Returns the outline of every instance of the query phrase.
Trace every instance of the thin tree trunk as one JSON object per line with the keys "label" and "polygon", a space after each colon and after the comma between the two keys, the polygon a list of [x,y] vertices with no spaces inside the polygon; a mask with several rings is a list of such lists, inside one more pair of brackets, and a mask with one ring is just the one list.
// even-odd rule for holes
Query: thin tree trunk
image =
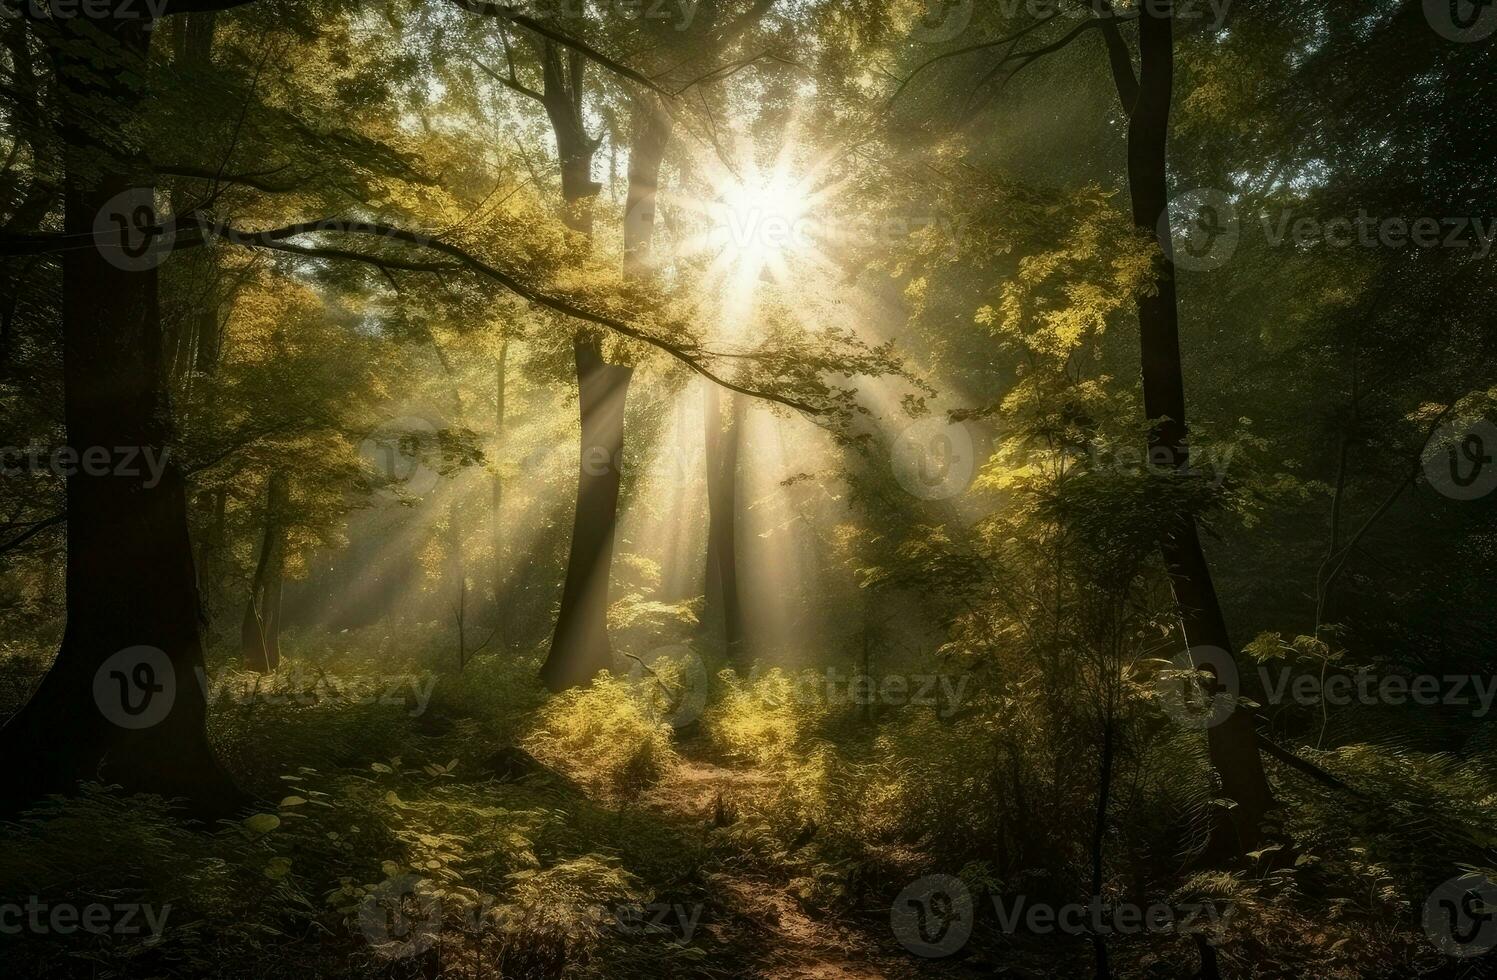
{"label": "thin tree trunk", "polygon": [[[1155,235],[1168,210],[1167,147],[1173,84],[1173,12],[1168,4],[1156,4],[1139,15],[1140,69],[1137,99],[1131,110],[1128,134],[1128,171],[1134,225]],[[1153,293],[1138,298],[1145,412],[1152,425],[1149,437],[1150,459],[1182,475],[1189,470],[1189,454],[1185,396],[1178,333],[1178,311],[1173,262],[1166,246]],[[1217,855],[1241,852],[1258,842],[1262,818],[1273,802],[1259,754],[1252,714],[1240,705],[1223,721],[1208,730],[1209,757],[1221,781],[1221,794],[1236,805],[1220,815],[1210,850]],[[1235,654],[1194,519],[1186,519],[1164,541],[1162,550],[1189,645],[1219,648],[1231,659]]]}
{"label": "thin tree trunk", "polygon": [[199,507],[205,496],[212,515],[206,532],[198,544],[196,565],[199,595],[202,609],[202,617],[211,630],[212,612],[215,603],[219,574],[219,557],[223,549],[226,529],[226,491],[219,489],[205,495],[199,495]]}
{"label": "thin tree trunk", "polygon": [[[607,631],[608,590],[620,485],[619,463],[623,444],[624,403],[633,368],[611,365],[603,360],[601,340],[581,333],[574,337],[582,439],[574,527],[564,589],[550,650],[540,672],[543,682],[555,692],[588,683],[598,672],[612,667],[612,654]],[[543,71],[542,99],[557,142],[565,207],[564,218],[573,229],[590,234],[594,225],[591,202],[602,189],[591,177],[591,163],[600,141],[586,134],[584,114],[585,58],[546,39],[540,49]]]}
{"label": "thin tree trunk", "polygon": [[497,462],[503,446],[506,417],[506,387],[508,339],[502,341],[496,363],[495,406],[495,436],[493,440],[496,470],[492,480],[491,513],[492,525],[491,529],[493,553],[492,581],[495,637],[501,649],[506,646],[505,622],[507,607],[507,570],[504,558],[503,507],[504,488],[502,475],[497,471]]}
{"label": "thin tree trunk", "polygon": [[[184,798],[197,816],[225,816],[244,801],[214,757],[208,742],[197,590],[188,530],[185,479],[169,454],[158,481],[109,466],[106,476],[79,472],[67,478],[67,622],[57,658],[28,704],[0,732],[0,756],[6,764],[0,807],[10,812],[46,793],[73,792],[79,779],[105,779],[127,789]],[[79,452],[107,450],[117,463],[125,452],[170,453],[172,409],[163,387],[162,343],[156,272],[121,269],[118,252],[107,245],[63,253],[64,412],[69,445]],[[68,162],[64,193],[66,234],[93,237],[96,218],[117,209],[116,196],[148,183],[147,170],[115,128],[99,132],[97,105],[111,106],[107,126],[130,126],[139,108],[149,40],[144,20],[56,20],[46,28],[64,35],[55,52],[63,106],[63,130]]]}
{"label": "thin tree trunk", "polygon": [[279,665],[278,628],[284,541],[285,478],[281,471],[273,471],[268,481],[266,513],[258,562],[251,584],[241,627],[241,644],[245,668],[262,673],[273,672]]}
{"label": "thin tree trunk", "polygon": [[744,639],[743,617],[736,558],[737,471],[743,412],[741,401],[734,395],[729,395],[730,420],[724,421],[719,386],[708,382],[705,394],[705,457],[709,514],[707,588],[708,610],[703,622],[714,623],[721,621],[724,639],[729,656],[741,654]]}
{"label": "thin tree trunk", "polygon": [[600,342],[579,336],[574,343],[579,386],[581,441],[577,501],[567,575],[550,651],[540,675],[550,689],[558,691],[590,682],[598,672],[613,666],[607,627],[608,591],[620,485],[619,465],[624,441],[624,407],[633,368],[607,364],[602,358]]}
{"label": "thin tree trunk", "polygon": [[[1115,744],[1115,706],[1109,703],[1105,708],[1099,764],[1098,789],[1091,848],[1092,874],[1092,893],[1094,900],[1100,903],[1102,899],[1104,868],[1104,848],[1114,764]],[[1098,980],[1107,980],[1111,974],[1105,935],[1095,934],[1092,936],[1095,974]]]}

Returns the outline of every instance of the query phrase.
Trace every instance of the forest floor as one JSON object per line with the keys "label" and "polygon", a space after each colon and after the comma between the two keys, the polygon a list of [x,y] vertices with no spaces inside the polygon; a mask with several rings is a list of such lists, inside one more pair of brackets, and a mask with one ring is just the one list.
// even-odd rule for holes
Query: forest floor
{"label": "forest floor", "polygon": [[[756,975],[794,980],[892,980],[929,975],[962,976],[987,975],[952,964],[918,959],[898,948],[889,929],[887,913],[861,921],[820,917],[809,913],[782,869],[750,866],[740,862],[726,862],[710,878],[702,928],[730,959],[752,969]],[[733,820],[738,805],[770,782],[765,773],[723,765],[713,758],[703,739],[688,739],[679,744],[680,764],[641,800],[645,807],[689,833]]]}

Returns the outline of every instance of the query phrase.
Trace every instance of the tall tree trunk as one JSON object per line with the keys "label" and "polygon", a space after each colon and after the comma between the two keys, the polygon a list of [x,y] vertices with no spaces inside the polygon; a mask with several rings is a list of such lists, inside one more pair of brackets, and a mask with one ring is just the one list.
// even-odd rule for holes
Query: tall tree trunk
{"label": "tall tree trunk", "polygon": [[619,465],[624,441],[624,407],[633,368],[608,364],[603,360],[600,341],[580,336],[574,342],[578,378],[581,421],[581,447],[577,501],[569,560],[561,604],[549,654],[540,675],[550,689],[558,691],[590,682],[598,672],[613,665],[607,629],[608,590],[620,485]]}
{"label": "tall tree trunk", "polygon": [[[600,671],[613,665],[607,630],[608,589],[620,486],[619,465],[623,442],[623,409],[632,369],[604,362],[601,340],[580,332],[574,339],[582,438],[574,528],[564,588],[550,650],[540,672],[543,682],[556,691],[588,683]],[[591,179],[592,158],[601,142],[586,133],[584,109],[585,58],[548,40],[539,41],[543,73],[542,99],[557,142],[566,220],[571,228],[590,234],[593,228],[592,202],[602,187]]]}
{"label": "tall tree trunk", "polygon": [[653,268],[653,246],[660,170],[664,155],[673,134],[673,120],[655,95],[638,96],[633,103],[624,235],[624,272],[627,277],[646,276]]}
{"label": "tall tree trunk", "polygon": [[548,39],[540,40],[543,75],[542,102],[551,123],[557,146],[565,208],[564,219],[575,230],[591,233],[593,226],[592,200],[601,192],[601,185],[591,178],[592,161],[601,140],[587,135],[584,114],[584,89],[586,62],[581,54],[568,50]]}
{"label": "tall tree trunk", "polygon": [[199,595],[203,616],[209,636],[205,636],[206,645],[211,646],[213,612],[217,598],[220,572],[219,557],[223,551],[226,534],[226,518],[227,492],[221,488],[205,494],[199,494],[199,507],[210,511],[211,516],[207,523],[207,531],[198,542],[196,567]]}
{"label": "tall tree trunk", "polygon": [[266,511],[259,557],[251,584],[241,627],[241,645],[244,664],[247,669],[265,673],[274,671],[279,666],[279,616],[282,572],[284,561],[284,512],[286,500],[286,482],[283,472],[272,471],[268,482]]}
{"label": "tall tree trunk", "polygon": [[495,407],[495,436],[493,440],[496,470],[492,480],[491,513],[491,537],[493,552],[492,580],[495,638],[502,650],[506,645],[505,618],[509,604],[507,600],[507,567],[504,557],[504,537],[502,519],[504,489],[502,476],[497,470],[497,462],[502,452],[506,418],[506,386],[508,343],[506,338],[501,344],[496,364]]}
{"label": "tall tree trunk", "polygon": [[[720,620],[730,655],[740,651],[743,639],[741,603],[737,579],[735,525],[738,440],[742,409],[739,399],[729,395],[730,422],[724,423],[719,387],[709,383],[706,389],[704,417],[709,521],[706,579],[707,610],[703,620],[704,626]],[[659,98],[645,94],[634,100],[624,235],[624,269],[626,276],[645,276],[653,270],[653,247],[660,168],[674,129],[674,122]]]}
{"label": "tall tree trunk", "polygon": [[705,396],[705,457],[709,518],[707,568],[707,612],[703,621],[711,624],[721,620],[724,639],[730,657],[741,655],[744,638],[741,594],[738,582],[736,552],[737,478],[740,439],[743,422],[743,407],[740,398],[729,394],[729,420],[724,420],[719,386],[707,381]]}
{"label": "tall tree trunk", "polygon": [[[1131,109],[1128,133],[1128,178],[1135,226],[1153,236],[1168,218],[1167,149],[1173,82],[1173,12],[1166,2],[1140,12],[1140,67],[1137,98]],[[1167,239],[1154,292],[1138,299],[1145,412],[1152,425],[1149,437],[1150,460],[1167,461],[1172,472],[1188,472],[1189,452],[1174,265]],[[1263,816],[1273,803],[1258,751],[1252,713],[1239,705],[1228,718],[1208,730],[1209,755],[1221,781],[1221,794],[1236,805],[1220,815],[1211,850],[1217,854],[1238,853],[1258,842]],[[1185,519],[1164,542],[1162,550],[1189,645],[1219,648],[1230,659],[1235,654],[1194,519]]]}
{"label": "tall tree trunk", "polygon": [[[33,697],[0,733],[0,755],[7,767],[0,785],[0,808],[11,811],[46,793],[71,792],[80,779],[105,779],[126,789],[184,798],[200,817],[225,815],[244,801],[208,746],[197,589],[188,531],[185,480],[170,452],[173,414],[163,386],[162,342],[156,271],[122,269],[119,249],[106,242],[101,247],[63,252],[64,413],[69,444],[77,452],[109,453],[113,465],[67,478],[67,620],[58,656]],[[56,19],[46,28],[63,35],[55,53],[63,106],[63,132],[68,161],[64,192],[66,234],[93,237],[97,220],[120,210],[116,196],[148,184],[148,171],[121,135],[137,116],[149,42],[145,21],[113,18]],[[159,480],[127,471],[126,452],[138,467],[141,453],[168,454]]]}

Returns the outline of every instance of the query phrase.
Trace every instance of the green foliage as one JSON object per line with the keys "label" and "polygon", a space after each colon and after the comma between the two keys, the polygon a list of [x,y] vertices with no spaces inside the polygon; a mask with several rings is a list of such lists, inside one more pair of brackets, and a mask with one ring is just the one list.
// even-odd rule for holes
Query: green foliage
{"label": "green foliage", "polygon": [[664,776],[677,761],[670,728],[652,709],[647,688],[653,681],[635,683],[603,673],[587,687],[563,692],[546,705],[539,716],[537,728],[526,738],[525,747],[541,760],[573,776],[584,785],[612,800],[631,800]]}

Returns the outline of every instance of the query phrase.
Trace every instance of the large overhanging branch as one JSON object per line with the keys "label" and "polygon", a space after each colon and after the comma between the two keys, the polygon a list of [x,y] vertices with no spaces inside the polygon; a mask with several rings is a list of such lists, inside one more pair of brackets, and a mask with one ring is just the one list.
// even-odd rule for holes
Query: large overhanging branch
{"label": "large overhanging branch", "polygon": [[[384,223],[331,220],[319,220],[255,232],[224,226],[198,226],[191,229],[197,233],[180,237],[176,247],[189,248],[215,239],[309,257],[356,261],[386,270],[437,273],[468,271],[495,282],[530,303],[609,330],[657,348],[719,386],[753,398],[774,402],[810,415],[826,414],[824,410],[782,394],[745,387],[719,375],[704,363],[702,351],[654,335],[618,317],[589,309],[568,299],[539,290],[457,245]],[[444,255],[452,262],[425,262],[375,255],[346,249],[296,244],[288,239],[316,233],[335,233],[397,241]]]}
{"label": "large overhanging branch", "polygon": [[[360,262],[383,270],[428,273],[472,272],[492,281],[530,303],[609,330],[659,349],[710,381],[726,389],[761,400],[777,403],[814,417],[828,411],[779,393],[746,387],[721,376],[705,364],[703,359],[717,355],[658,337],[618,317],[592,310],[568,299],[539,290],[457,245],[384,223],[334,220],[309,221],[258,232],[198,221],[190,217],[178,225],[171,251],[197,247],[219,239],[245,246],[262,248],[308,257]],[[437,262],[378,255],[336,247],[300,245],[288,239],[327,232],[397,241],[447,256],[451,261]],[[0,256],[56,254],[73,249],[97,247],[94,234],[41,233],[0,235]]]}

